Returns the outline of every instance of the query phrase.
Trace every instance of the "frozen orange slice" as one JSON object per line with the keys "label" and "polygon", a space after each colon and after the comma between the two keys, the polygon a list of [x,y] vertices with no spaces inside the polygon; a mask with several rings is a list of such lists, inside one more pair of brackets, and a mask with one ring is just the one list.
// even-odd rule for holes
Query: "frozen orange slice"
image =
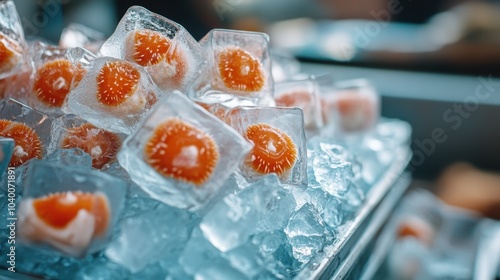
{"label": "frozen orange slice", "polygon": [[[184,77],[186,74],[186,60],[180,48],[173,44],[172,40],[159,32],[144,29],[135,31],[133,35],[133,50],[132,59],[138,64],[145,67],[166,63],[166,65],[162,65],[161,69],[156,68],[152,68],[150,72],[153,78],[157,84],[162,84],[166,81],[161,81],[161,79],[168,79],[174,86],[178,86],[182,85]],[[157,74],[156,71],[162,72]]]}
{"label": "frozen orange slice", "polygon": [[248,163],[252,169],[261,174],[275,173],[280,175],[290,170],[294,165],[297,158],[297,149],[289,135],[275,127],[262,123],[251,125],[246,129],[245,138],[254,143],[254,148],[250,153]]}
{"label": "frozen orange slice", "polygon": [[144,150],[146,162],[162,175],[190,183],[199,186],[206,182],[210,178],[214,171],[219,159],[219,153],[215,142],[212,137],[203,131],[177,118],[173,118],[161,123],[155,130],[146,145]]}
{"label": "frozen orange slice", "polygon": [[10,70],[17,65],[17,64],[20,60],[19,56],[13,51],[20,51],[20,47],[17,43],[13,42],[8,38],[6,37],[1,33],[0,34],[0,72],[5,72]]}
{"label": "frozen orange slice", "polygon": [[38,99],[48,106],[60,108],[63,104],[72,87],[71,86],[74,77],[77,83],[82,78],[85,72],[82,68],[75,67],[71,62],[66,59],[56,59],[58,60],[53,60],[46,63],[44,65],[37,69],[33,89]]}
{"label": "frozen orange slice", "polygon": [[342,128],[347,131],[354,131],[366,128],[370,126],[373,121],[375,117],[375,107],[373,103],[366,97],[355,94],[351,94],[350,92],[346,92],[346,93],[339,96],[337,100],[337,109],[340,115]]}
{"label": "frozen orange slice", "polygon": [[87,123],[80,126],[70,128],[61,143],[61,147],[66,149],[73,148],[80,148],[91,156],[92,160],[92,166],[97,169],[101,169],[106,164],[116,158],[116,155],[121,146],[121,140],[117,135],[104,129],[100,129],[89,123]]}
{"label": "frozen orange slice", "polygon": [[78,192],[67,192],[65,193],[57,193],[39,198],[33,200],[33,208],[38,218],[44,222],[48,226],[54,229],[64,229],[74,220],[80,211],[85,211],[94,216],[95,220],[94,227],[94,236],[102,236],[107,230],[110,220],[110,212],[107,198],[103,194],[98,194]]}
{"label": "frozen orange slice", "polygon": [[310,92],[305,91],[301,90],[303,91],[294,91],[287,93],[282,94],[275,98],[276,104],[277,106],[290,107],[303,107],[308,104],[312,103],[312,96]]}
{"label": "frozen orange slice", "polygon": [[0,136],[8,138],[12,138],[15,142],[14,152],[10,162],[8,166],[16,167],[33,158],[42,158],[42,144],[39,137],[36,132],[25,124],[11,121],[10,120],[0,119]]}
{"label": "frozen orange slice", "polygon": [[116,107],[123,103],[133,95],[137,89],[141,75],[139,70],[128,62],[122,61],[113,61],[111,62],[106,62],[104,66],[101,69],[96,79],[97,85],[97,98],[99,102],[107,106]]}
{"label": "frozen orange slice", "polygon": [[225,86],[226,87],[231,90],[246,92],[254,92],[259,91],[264,87],[265,81],[265,76],[263,68],[259,60],[253,56],[253,55],[239,47],[229,47],[219,52],[217,65],[220,77]]}

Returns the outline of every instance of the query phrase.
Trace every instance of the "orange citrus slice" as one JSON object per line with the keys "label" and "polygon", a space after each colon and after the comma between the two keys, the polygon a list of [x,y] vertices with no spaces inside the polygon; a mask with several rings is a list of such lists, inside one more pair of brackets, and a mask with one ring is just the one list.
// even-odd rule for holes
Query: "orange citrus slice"
{"label": "orange citrus slice", "polygon": [[[186,61],[179,47],[174,45],[171,39],[158,32],[150,30],[143,29],[134,32],[132,59],[138,64],[144,67],[156,65],[163,61],[167,63],[170,69],[154,69],[157,70],[163,70],[161,74],[163,74],[157,78],[167,78],[176,86],[181,86],[186,72]],[[168,75],[169,77],[163,76],[168,72],[173,72]],[[153,74],[153,79],[158,76]],[[154,80],[160,84],[163,82]]]}
{"label": "orange citrus slice", "polygon": [[70,128],[61,143],[61,147],[66,149],[73,148],[80,148],[91,156],[92,160],[92,166],[97,169],[101,169],[106,164],[116,158],[116,155],[121,146],[121,140],[117,135],[104,129],[100,129],[89,123],[87,123],[77,127]]}
{"label": "orange citrus slice", "polygon": [[10,162],[8,166],[16,167],[33,158],[42,158],[42,144],[39,137],[36,132],[25,124],[11,121],[10,120],[0,119],[0,136],[8,138],[12,138],[15,142],[14,152]]}
{"label": "orange citrus slice", "polygon": [[38,198],[33,200],[33,207],[37,216],[48,226],[55,229],[65,229],[72,220],[76,217],[79,212],[83,210],[94,216],[95,220],[94,229],[94,236],[102,236],[107,230],[110,220],[110,211],[107,198],[103,194],[98,194],[78,192],[67,192],[63,193],[55,193],[44,197]]}
{"label": "orange citrus slice", "polygon": [[217,65],[220,76],[225,86],[226,87],[231,90],[247,92],[254,92],[259,91],[264,87],[265,81],[265,76],[263,68],[259,60],[253,56],[253,55],[239,47],[229,47],[219,52]]}
{"label": "orange citrus slice", "polygon": [[250,125],[247,129],[245,134],[245,138],[253,143],[254,147],[250,153],[248,163],[253,170],[261,174],[275,173],[280,175],[290,170],[294,165],[297,158],[297,149],[289,135],[275,127],[262,123]]}
{"label": "orange citrus slice", "polygon": [[122,61],[113,61],[111,62],[106,62],[104,66],[101,69],[96,79],[97,85],[97,98],[99,102],[107,106],[116,107],[123,103],[134,94],[137,89],[141,75],[139,70],[128,62]]}
{"label": "orange citrus slice", "polygon": [[199,186],[206,182],[212,175],[219,159],[219,153],[215,142],[212,137],[203,131],[177,118],[173,118],[161,123],[155,130],[146,145],[144,150],[146,162],[162,175],[193,184]]}
{"label": "orange citrus slice", "polygon": [[1,33],[0,34],[0,72],[5,72],[10,70],[17,65],[17,64],[20,60],[19,58],[13,50],[20,50],[20,46],[16,43],[11,41],[10,39],[6,37]]}
{"label": "orange citrus slice", "polygon": [[44,65],[37,69],[33,88],[37,98],[47,106],[60,108],[70,91],[73,78],[75,78],[75,82],[79,82],[85,73],[85,71],[82,67],[76,68],[71,62],[66,59],[58,59],[45,63]]}

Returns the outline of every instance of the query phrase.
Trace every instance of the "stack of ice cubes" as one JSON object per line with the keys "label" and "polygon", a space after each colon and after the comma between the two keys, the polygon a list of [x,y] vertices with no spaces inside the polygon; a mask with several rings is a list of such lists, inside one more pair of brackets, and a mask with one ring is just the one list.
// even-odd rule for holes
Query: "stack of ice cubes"
{"label": "stack of ice cubes", "polygon": [[[215,29],[198,42],[179,24],[138,6],[131,7],[119,23],[114,34],[98,50],[86,51],[88,45],[100,45],[103,36],[84,27],[74,26],[65,30],[59,46],[26,42],[12,0],[0,2],[0,49],[5,53],[0,63],[0,126],[0,218],[0,242],[5,245],[10,234],[5,222],[14,212],[17,218],[16,271],[23,274],[61,279],[291,279],[319,252],[327,246],[345,238],[344,226],[355,217],[372,185],[384,175],[399,149],[408,145],[410,128],[401,121],[379,119],[379,97],[370,83],[357,81],[339,85],[329,79],[299,75],[296,61],[277,52],[270,55],[268,35],[261,33]],[[9,246],[0,246],[0,267],[7,270]],[[12,195],[16,202],[8,204]]]}

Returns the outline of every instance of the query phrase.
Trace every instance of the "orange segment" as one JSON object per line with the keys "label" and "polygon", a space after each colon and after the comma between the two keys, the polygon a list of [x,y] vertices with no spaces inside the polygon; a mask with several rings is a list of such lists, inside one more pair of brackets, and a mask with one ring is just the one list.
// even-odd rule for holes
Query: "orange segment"
{"label": "orange segment", "polygon": [[80,148],[91,156],[92,160],[92,166],[97,169],[101,169],[105,164],[116,158],[116,155],[121,146],[121,140],[117,135],[104,129],[100,129],[89,123],[87,123],[80,126],[71,128],[61,142],[61,147],[66,149],[73,148]]}
{"label": "orange segment", "polygon": [[261,174],[275,173],[280,175],[290,170],[294,165],[297,158],[297,150],[290,136],[277,128],[267,124],[260,123],[258,124],[251,125],[246,129],[245,138],[254,143],[254,148],[250,153],[248,163],[252,169]]}
{"label": "orange segment", "polygon": [[253,56],[253,55],[239,47],[230,47],[221,51],[218,55],[218,60],[217,65],[220,76],[225,86],[226,87],[231,90],[249,92],[255,92],[261,90],[264,86],[265,80],[265,76],[263,68],[259,60]]}
{"label": "orange segment", "polygon": [[99,102],[107,106],[116,107],[123,103],[134,94],[137,89],[141,75],[139,70],[131,64],[124,61],[113,61],[111,62],[106,62],[104,66],[101,69],[96,79],[97,85],[97,98]]}
{"label": "orange segment", "polygon": [[38,69],[37,68],[34,84],[34,91],[38,99],[48,106],[60,108],[71,89],[71,84],[75,76],[77,83],[83,77],[82,68],[77,68],[69,61],[65,59],[56,59],[58,60],[49,61]]}
{"label": "orange segment", "polygon": [[[163,61],[164,61],[173,69],[163,69],[161,74],[165,74],[171,71],[171,72],[168,78],[175,86],[179,86],[182,84],[186,71],[186,61],[179,47],[174,45],[171,39],[158,32],[144,29],[135,31],[134,36],[133,54],[132,57],[136,63],[144,67],[156,65]],[[157,83],[161,83],[163,81],[156,81]],[[153,78],[157,77],[153,74]]]}
{"label": "orange segment", "polygon": [[177,118],[173,118],[161,123],[155,130],[146,145],[144,150],[146,162],[152,166],[157,171],[165,176],[190,183],[200,186],[208,180],[213,173],[219,159],[219,153],[215,142],[212,137],[203,131]]}
{"label": "orange segment", "polygon": [[98,194],[78,192],[67,192],[65,193],[57,193],[39,198],[33,200],[33,207],[38,217],[49,226],[55,229],[63,229],[77,216],[78,212],[83,210],[94,216],[95,220],[95,224],[94,235],[99,236],[104,234],[107,230],[110,219],[110,212],[107,198],[103,194]]}
{"label": "orange segment", "polygon": [[12,138],[15,142],[14,152],[10,162],[8,166],[16,167],[33,158],[42,158],[42,144],[39,137],[33,129],[22,123],[15,122],[8,120],[0,119],[0,136],[8,138]]}

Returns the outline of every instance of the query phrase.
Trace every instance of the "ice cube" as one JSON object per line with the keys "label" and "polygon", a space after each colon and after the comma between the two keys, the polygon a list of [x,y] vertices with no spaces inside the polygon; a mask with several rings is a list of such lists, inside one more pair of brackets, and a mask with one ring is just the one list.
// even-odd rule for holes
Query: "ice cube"
{"label": "ice cube", "polygon": [[26,41],[25,43],[24,34],[20,19],[15,6],[14,2],[9,0],[0,2],[0,52],[2,53],[2,57],[0,61],[0,79],[10,76],[16,72],[23,63],[23,60],[27,57]]}
{"label": "ice cube", "polygon": [[235,194],[230,194],[212,208],[204,217],[200,225],[204,235],[214,246],[223,252],[233,249],[248,241],[251,235],[255,233],[262,232],[271,231],[284,228],[295,207],[295,202],[293,196],[285,189],[280,184],[279,180],[275,174],[271,174],[254,183]]}
{"label": "ice cube", "polygon": [[50,46],[40,42],[37,42],[31,45],[31,51],[33,63],[33,72],[29,81],[29,89],[26,98],[27,104],[35,109],[51,115],[61,115],[63,107],[69,94],[78,84],[83,78],[89,69],[91,61],[95,59],[95,55],[86,50],[79,48],[63,49],[58,47]]}
{"label": "ice cube", "polygon": [[222,259],[217,259],[212,263],[198,270],[194,276],[194,280],[209,280],[216,279],[225,280],[242,279],[246,279],[245,275],[240,272],[231,266],[226,260]]}
{"label": "ice cube", "polygon": [[3,178],[5,175],[5,171],[6,171],[14,151],[15,143],[13,139],[9,138],[0,137],[0,171],[2,175],[0,175],[0,178]]}
{"label": "ice cube", "polygon": [[154,198],[164,203],[177,207],[195,210],[204,204],[219,191],[224,182],[250,149],[251,145],[234,130],[198,106],[182,94],[175,92],[164,99],[144,121],[138,130],[126,140],[118,156],[119,162],[130,175],[133,181]]}
{"label": "ice cube", "polygon": [[98,127],[114,132],[129,134],[134,130],[134,126],[141,120],[146,113],[156,102],[160,96],[161,91],[152,83],[149,75],[143,68],[136,64],[122,60],[105,57],[95,59],[88,73],[68,97],[65,109],[66,113],[72,113],[77,115]]}
{"label": "ice cube", "polygon": [[319,214],[312,204],[307,203],[294,213],[285,229],[285,231],[293,250],[293,256],[301,263],[306,264],[316,253],[322,249],[326,241],[325,236],[326,229],[324,223]]}
{"label": "ice cube", "polygon": [[288,184],[305,186],[307,183],[307,169],[306,164],[307,160],[305,136],[302,111],[298,108],[281,108],[259,107],[237,107],[228,112],[226,119],[227,122],[248,140],[255,145],[240,168],[248,181],[254,181],[267,174],[274,173],[278,175],[282,183]]}
{"label": "ice cube", "polygon": [[189,221],[192,215],[187,212],[161,204],[138,215],[126,218],[122,223],[120,235],[108,247],[105,253],[108,258],[114,262],[119,264],[134,273],[141,271],[148,265],[156,263],[167,258],[176,259],[187,241],[191,230]]}
{"label": "ice cube", "polygon": [[86,169],[91,169],[92,165],[92,159],[89,154],[86,153],[82,150],[78,148],[74,148],[70,149],[58,149],[54,151],[50,154],[46,156],[45,161],[60,165],[78,167]]}
{"label": "ice cube", "polygon": [[59,42],[59,46],[62,48],[74,48],[78,47],[87,49],[88,50],[95,54],[97,54],[102,45],[106,39],[106,36],[102,33],[98,31],[83,25],[76,23],[71,23],[70,25],[63,29]]}
{"label": "ice cube", "polygon": [[193,230],[190,238],[183,251],[179,259],[179,265],[182,266],[185,272],[193,276],[199,269],[208,264],[221,257],[221,252],[216,248],[207,240],[206,240],[201,231],[198,227]]}
{"label": "ice cube", "polygon": [[320,98],[316,81],[309,78],[310,79],[288,81],[275,84],[275,89],[274,98],[276,102],[276,106],[289,107],[297,107],[301,108],[303,112],[305,129],[311,134],[316,134],[323,124],[321,113]]}
{"label": "ice cube", "polygon": [[[106,174],[93,170],[67,166],[36,160],[31,163],[27,173],[23,191],[23,196],[18,209],[18,226],[17,231],[19,240],[27,244],[48,245],[68,255],[80,257],[88,253],[93,253],[103,248],[109,240],[113,228],[118,218],[123,205],[126,189],[126,185],[124,181]],[[46,213],[50,213],[50,217],[46,217]],[[40,246],[42,250],[48,246]]]}
{"label": "ice cube", "polygon": [[229,93],[240,99],[247,100],[259,105],[260,101],[272,96],[273,83],[271,71],[271,65],[269,54],[268,43],[269,39],[267,35],[263,33],[239,31],[219,29],[212,29],[205,37],[200,40],[200,42],[207,52],[208,64],[208,70],[201,76],[196,84],[191,90],[190,95],[193,99],[200,99],[207,95],[214,94],[218,92]]}
{"label": "ice cube", "polygon": [[108,56],[127,60],[143,66],[161,90],[168,92],[174,90],[186,91],[202,72],[205,62],[204,51],[196,40],[181,25],[139,6],[132,6],[125,14],[112,35],[103,45],[100,51],[103,56]]}
{"label": "ice cube", "polygon": [[272,64],[272,76],[275,83],[278,83],[290,80],[300,72],[300,64],[298,60],[296,60],[292,54],[280,50],[272,49],[271,48],[270,53]]}
{"label": "ice cube", "polygon": [[12,99],[3,99],[0,104],[0,136],[14,139],[15,143],[14,152],[11,160],[9,166],[17,167],[33,158],[41,158],[46,155],[48,146],[51,139],[50,131],[51,125],[53,119],[31,108]]}
{"label": "ice cube", "polygon": [[327,92],[323,92],[321,98],[323,114],[326,127],[322,132],[326,135],[333,136],[341,138],[345,136],[359,134],[371,129],[376,124],[380,114],[380,97],[370,82],[364,79],[346,81],[337,83],[333,91]]}
{"label": "ice cube", "polygon": [[52,124],[52,140],[48,148],[49,152],[59,149],[66,149],[77,148],[82,150],[90,156],[92,160],[92,168],[101,169],[107,164],[111,164],[116,160],[116,156],[126,135],[112,132],[99,128],[75,115],[69,114],[56,118]]}

